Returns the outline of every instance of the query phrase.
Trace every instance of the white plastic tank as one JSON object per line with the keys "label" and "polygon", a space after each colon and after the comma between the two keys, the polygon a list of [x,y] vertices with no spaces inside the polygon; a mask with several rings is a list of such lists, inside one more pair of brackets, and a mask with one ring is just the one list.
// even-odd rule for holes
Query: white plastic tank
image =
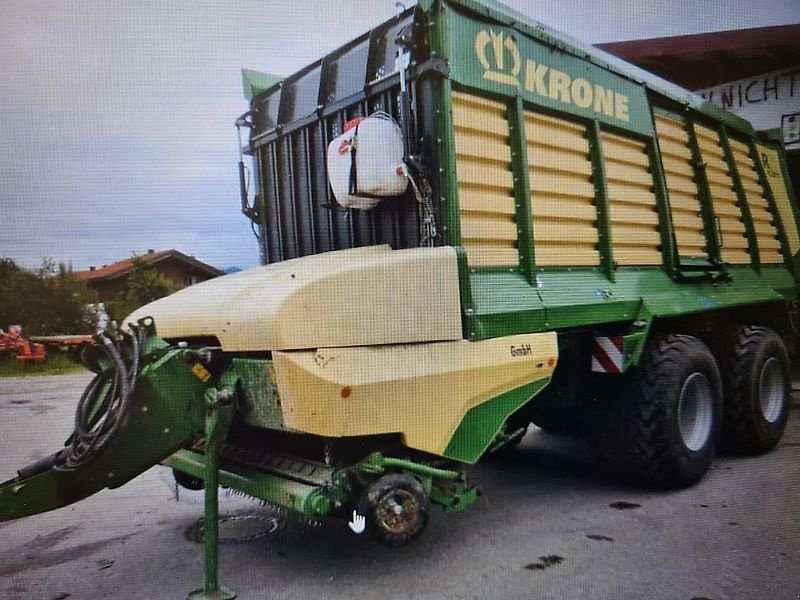
{"label": "white plastic tank", "polygon": [[408,187],[408,178],[403,160],[403,148],[402,135],[399,125],[386,113],[379,112],[366,117],[355,119],[345,124],[345,131],[328,144],[327,155],[327,166],[329,181],[336,200],[344,208],[373,209],[382,198],[402,195]]}

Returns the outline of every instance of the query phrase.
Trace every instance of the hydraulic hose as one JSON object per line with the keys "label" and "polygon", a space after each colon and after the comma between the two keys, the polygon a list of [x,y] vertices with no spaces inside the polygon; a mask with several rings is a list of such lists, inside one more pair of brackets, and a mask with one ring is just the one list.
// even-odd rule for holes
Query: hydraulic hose
{"label": "hydraulic hose", "polygon": [[[58,470],[67,471],[76,469],[89,462],[109,444],[126,420],[143,350],[146,333],[144,328],[130,324],[130,332],[117,333],[99,332],[94,336],[96,342],[81,354],[84,364],[96,375],[84,391],[79,401],[75,418],[75,430],[68,440],[65,449],[58,454],[54,466]],[[111,364],[106,368],[102,368],[97,358],[98,354],[107,358]]]}

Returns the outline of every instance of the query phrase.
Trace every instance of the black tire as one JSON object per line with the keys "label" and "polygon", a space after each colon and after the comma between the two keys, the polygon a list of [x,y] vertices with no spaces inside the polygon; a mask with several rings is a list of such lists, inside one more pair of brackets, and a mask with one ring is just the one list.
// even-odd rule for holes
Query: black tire
{"label": "black tire", "polygon": [[360,497],[357,509],[359,514],[365,517],[368,531],[382,544],[392,547],[398,547],[408,544],[418,537],[427,525],[430,502],[421,484],[414,478],[398,474],[388,474],[381,477],[366,487]]}
{"label": "black tire", "polygon": [[638,366],[612,384],[605,386],[603,396],[596,404],[596,418],[589,436],[596,456],[616,473],[659,488],[681,488],[695,483],[706,473],[714,457],[721,427],[722,409],[722,390],[720,374],[714,357],[702,341],[688,335],[665,335],[648,343]]}
{"label": "black tire", "polygon": [[556,406],[543,404],[538,406],[534,404],[530,409],[531,422],[536,426],[548,433],[556,435],[579,435],[583,433],[584,429],[584,424],[581,410],[573,406]]}
{"label": "black tire", "polygon": [[784,343],[776,332],[765,327],[743,326],[733,332],[725,349],[722,361],[723,369],[723,386],[725,402],[721,447],[728,452],[742,454],[757,454],[771,451],[780,440],[786,427],[790,407],[791,381],[789,361]]}

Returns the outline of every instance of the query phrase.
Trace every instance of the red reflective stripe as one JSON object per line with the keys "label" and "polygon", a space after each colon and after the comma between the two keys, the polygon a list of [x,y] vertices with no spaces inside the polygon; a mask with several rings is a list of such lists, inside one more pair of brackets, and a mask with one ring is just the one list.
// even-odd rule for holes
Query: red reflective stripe
{"label": "red reflective stripe", "polygon": [[608,355],[603,347],[602,347],[596,339],[594,342],[594,356],[606,373],[619,373],[620,369]]}

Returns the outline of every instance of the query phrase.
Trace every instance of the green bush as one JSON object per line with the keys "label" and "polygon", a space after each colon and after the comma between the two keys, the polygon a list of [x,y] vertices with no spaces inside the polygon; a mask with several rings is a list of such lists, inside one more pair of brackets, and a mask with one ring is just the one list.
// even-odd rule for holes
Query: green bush
{"label": "green bush", "polygon": [[57,264],[51,260],[45,260],[38,270],[30,270],[20,267],[11,258],[1,258],[0,263],[0,328],[4,329],[11,324],[21,324],[24,336],[39,335],[58,335],[84,333],[91,333],[93,326],[93,316],[87,306],[93,299],[84,283],[75,279],[67,265]]}

